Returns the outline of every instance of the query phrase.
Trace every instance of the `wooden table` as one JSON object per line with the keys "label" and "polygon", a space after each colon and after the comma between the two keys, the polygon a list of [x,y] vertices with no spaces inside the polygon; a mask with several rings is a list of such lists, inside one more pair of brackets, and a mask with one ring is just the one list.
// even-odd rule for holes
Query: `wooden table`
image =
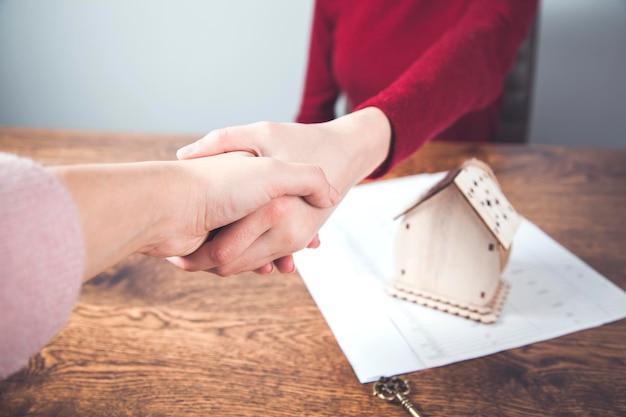
{"label": "wooden table", "polygon": [[[298,274],[259,276],[250,273],[226,279],[204,273],[186,273],[161,260],[135,256],[86,283],[68,324],[30,363],[28,368],[0,383],[0,416],[174,416],[197,415],[236,416],[404,416],[406,411],[371,396],[372,384],[360,384]],[[406,375],[415,388],[410,397],[424,417],[473,415],[484,416],[626,416],[626,319],[604,326],[474,360]],[[478,157],[492,166],[512,204],[525,216],[623,289],[626,285],[626,150],[587,150],[539,146],[430,144],[396,169],[389,177],[450,169],[468,157]],[[0,149],[28,156],[47,164],[155,159],[172,159],[176,148],[195,139],[191,136],[122,134],[14,129],[0,127]]]}

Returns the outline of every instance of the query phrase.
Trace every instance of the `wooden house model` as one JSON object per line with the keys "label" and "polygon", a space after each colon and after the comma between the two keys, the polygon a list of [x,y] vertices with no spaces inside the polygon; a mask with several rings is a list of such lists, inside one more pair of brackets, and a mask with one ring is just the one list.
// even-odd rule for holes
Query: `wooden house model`
{"label": "wooden house model", "polygon": [[485,323],[496,322],[508,292],[509,284],[500,278],[507,261],[514,235],[521,221],[520,217],[505,197],[492,170],[483,162],[473,159],[465,162],[424,194],[401,214],[402,220],[397,231],[394,252],[394,271],[392,283],[388,289],[393,296]]}

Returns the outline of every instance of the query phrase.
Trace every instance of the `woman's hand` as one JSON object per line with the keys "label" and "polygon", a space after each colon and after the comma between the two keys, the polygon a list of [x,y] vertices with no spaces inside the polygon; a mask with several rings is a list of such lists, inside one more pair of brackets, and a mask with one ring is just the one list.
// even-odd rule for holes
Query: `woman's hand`
{"label": "woman's hand", "polygon": [[[391,136],[389,123],[385,115],[377,108],[367,108],[330,122],[310,125],[291,123],[273,123],[263,122],[242,126],[215,130],[195,143],[181,149],[177,153],[178,159],[188,159],[237,151],[246,151],[259,156],[267,156],[287,161],[310,163],[321,167],[331,183],[341,196],[345,196],[351,187],[366,176],[382,163],[387,155]],[[313,247],[318,245],[317,232],[332,212],[332,208],[316,208],[299,198],[283,197],[274,200],[248,216],[222,229],[211,241],[206,243],[190,256],[170,260],[183,269],[194,270],[206,270],[222,275],[229,275],[252,269],[262,272],[270,272],[272,260],[281,272],[288,272],[294,268],[290,254],[307,246]]]}

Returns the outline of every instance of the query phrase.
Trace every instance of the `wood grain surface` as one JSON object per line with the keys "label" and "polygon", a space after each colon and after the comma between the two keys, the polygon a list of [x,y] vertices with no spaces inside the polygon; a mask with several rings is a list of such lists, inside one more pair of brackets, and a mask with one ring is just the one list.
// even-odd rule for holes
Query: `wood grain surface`
{"label": "wood grain surface", "polygon": [[[185,273],[163,260],[134,256],[87,282],[68,324],[42,351],[31,359],[28,367],[0,383],[0,416],[368,416],[404,416],[406,411],[371,396],[372,384],[360,384],[298,274],[260,276],[248,273],[225,279],[205,273]],[[477,359],[406,375],[413,387],[410,398],[424,417],[449,416],[626,416],[626,319],[607,325]],[[626,290],[626,151],[582,149],[519,145],[464,145],[431,143],[395,169],[388,177],[446,170],[473,156],[491,165],[510,201],[518,211],[620,287]],[[41,130],[0,127],[0,150],[31,157],[46,164],[172,159],[177,148],[197,138],[189,135],[159,135]]]}

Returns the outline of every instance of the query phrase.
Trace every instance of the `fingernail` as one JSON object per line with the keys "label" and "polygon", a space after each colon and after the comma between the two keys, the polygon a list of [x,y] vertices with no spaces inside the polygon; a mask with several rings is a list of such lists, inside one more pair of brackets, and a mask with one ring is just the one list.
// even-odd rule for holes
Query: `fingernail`
{"label": "fingernail", "polygon": [[340,193],[331,185],[330,195],[330,199],[333,206],[337,205],[340,202],[341,198]]}
{"label": "fingernail", "polygon": [[186,156],[187,156],[193,152],[196,146],[196,142],[189,144],[177,150],[176,154],[177,158],[181,159],[182,158]]}

